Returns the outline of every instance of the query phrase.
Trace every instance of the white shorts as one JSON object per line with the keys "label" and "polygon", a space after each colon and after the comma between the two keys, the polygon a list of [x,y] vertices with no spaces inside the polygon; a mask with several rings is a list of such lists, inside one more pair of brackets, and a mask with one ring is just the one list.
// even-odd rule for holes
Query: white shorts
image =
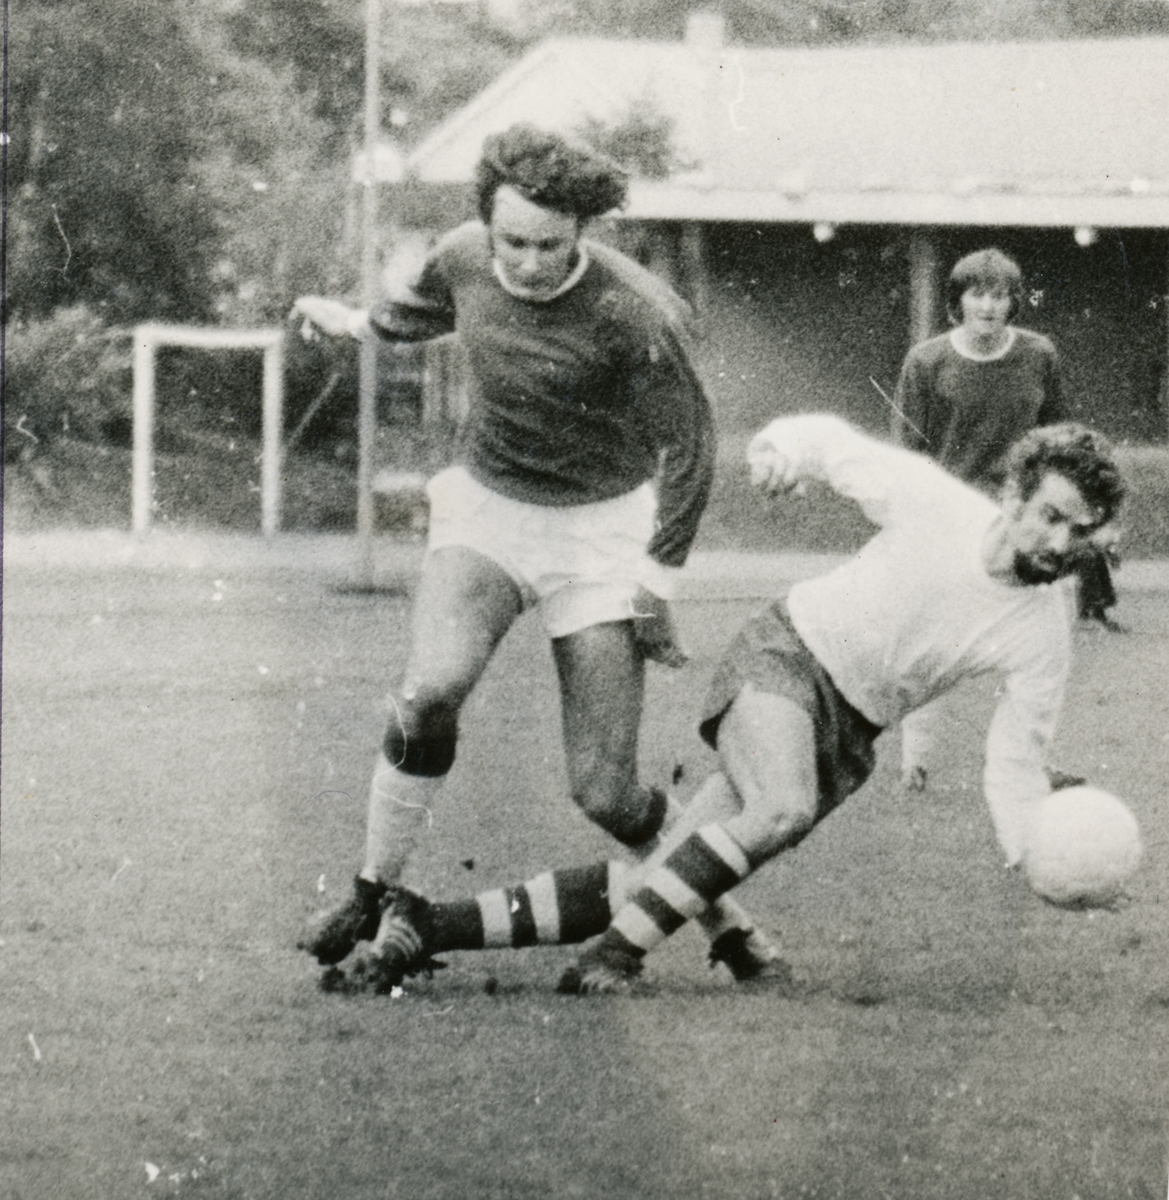
{"label": "white shorts", "polygon": [[538,603],[545,628],[552,638],[563,637],[596,624],[630,618],[637,587],[648,586],[659,595],[665,590],[658,582],[666,569],[650,560],[645,550],[655,529],[656,499],[650,483],[611,500],[561,507],[528,504],[501,496],[474,480],[465,468],[458,466],[445,469],[426,484],[430,505],[428,551],[454,546],[468,547],[496,562],[519,587],[525,608]]}

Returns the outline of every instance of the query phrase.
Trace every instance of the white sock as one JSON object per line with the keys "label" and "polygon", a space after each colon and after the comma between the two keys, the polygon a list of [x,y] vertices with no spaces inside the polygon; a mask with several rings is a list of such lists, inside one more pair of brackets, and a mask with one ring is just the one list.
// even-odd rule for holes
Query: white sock
{"label": "white sock", "polygon": [[380,881],[389,885],[396,883],[422,829],[431,825],[433,805],[444,778],[410,775],[391,765],[383,754],[379,755],[371,783],[368,812],[365,859],[361,876],[373,882]]}

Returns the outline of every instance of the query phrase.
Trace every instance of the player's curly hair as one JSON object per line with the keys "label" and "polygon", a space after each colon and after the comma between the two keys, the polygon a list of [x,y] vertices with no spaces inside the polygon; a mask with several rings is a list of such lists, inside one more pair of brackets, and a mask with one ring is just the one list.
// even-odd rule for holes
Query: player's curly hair
{"label": "player's curly hair", "polygon": [[624,205],[628,189],[628,175],[619,165],[589,146],[571,141],[558,134],[542,130],[521,122],[503,132],[486,137],[476,172],[477,209],[485,225],[490,223],[495,193],[501,185],[510,185],[527,199],[543,207],[574,217],[583,222]]}
{"label": "player's curly hair", "polygon": [[946,287],[946,310],[952,324],[962,324],[961,298],[966,291],[973,287],[989,290],[1003,288],[1008,292],[1011,302],[1007,317],[1008,322],[1015,319],[1021,307],[1024,287],[1022,271],[1016,261],[997,248],[992,247],[973,252],[963,257],[952,268]]}
{"label": "player's curly hair", "polygon": [[1033,429],[1017,441],[1008,452],[1006,463],[1006,479],[1015,484],[1022,499],[1027,500],[1033,495],[1048,472],[1056,471],[1076,486],[1085,500],[1098,514],[1100,524],[1107,524],[1118,513],[1125,494],[1125,486],[1110,443],[1104,436],[1078,423],[1066,423]]}

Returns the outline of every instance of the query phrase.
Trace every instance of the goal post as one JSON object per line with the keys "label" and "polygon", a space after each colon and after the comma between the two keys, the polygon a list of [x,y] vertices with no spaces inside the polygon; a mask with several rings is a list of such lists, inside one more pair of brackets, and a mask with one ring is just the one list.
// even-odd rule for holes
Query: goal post
{"label": "goal post", "polygon": [[152,523],[154,494],[155,357],[159,346],[173,346],[212,350],[257,350],[263,353],[261,482],[261,529],[264,536],[276,534],[281,523],[284,366],[284,330],[275,327],[237,330],[146,323],[135,327],[133,362],[133,424],[132,525],[134,533],[144,533]]}

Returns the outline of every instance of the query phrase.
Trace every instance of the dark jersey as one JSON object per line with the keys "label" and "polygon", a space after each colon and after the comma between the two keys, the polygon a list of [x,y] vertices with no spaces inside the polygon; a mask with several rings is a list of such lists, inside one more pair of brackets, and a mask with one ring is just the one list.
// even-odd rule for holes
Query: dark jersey
{"label": "dark jersey", "polygon": [[450,232],[436,245],[415,277],[378,303],[369,315],[373,328],[385,338],[412,341],[457,331],[466,350],[473,379],[471,402],[461,433],[457,458],[480,483],[505,496],[537,505],[566,506],[614,498],[656,477],[658,489],[658,530],[648,549],[652,557],[670,567],[683,565],[708,497],[713,472],[714,440],[709,402],[688,358],[687,306],[659,279],[612,249],[588,242],[588,267],[572,287],[550,301],[523,300],[505,289],[495,275],[486,227],[475,221]]}
{"label": "dark jersey", "polygon": [[1064,396],[1055,348],[1047,338],[1027,330],[1012,328],[1013,342],[1002,356],[985,360],[970,359],[957,351],[947,333],[913,346],[905,359],[894,400],[905,419],[899,440],[910,449],[927,454],[953,474],[984,491],[992,491],[1003,481],[1003,457],[1014,442],[1029,430],[1066,419]]}

